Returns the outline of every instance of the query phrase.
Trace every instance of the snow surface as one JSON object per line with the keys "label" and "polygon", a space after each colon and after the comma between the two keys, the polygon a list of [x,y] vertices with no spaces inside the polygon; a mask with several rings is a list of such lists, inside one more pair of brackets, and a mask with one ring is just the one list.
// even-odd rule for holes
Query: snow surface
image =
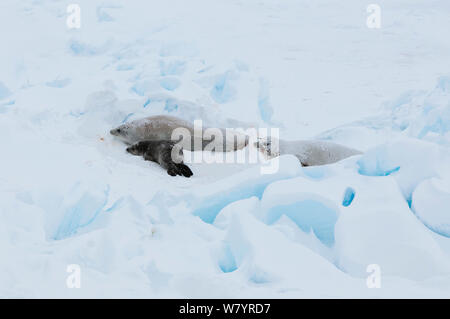
{"label": "snow surface", "polygon": [[[450,41],[444,32],[450,29],[450,3],[446,0],[379,0],[382,16],[381,30],[366,27],[367,3],[356,1],[253,0],[77,1],[81,8],[81,29],[67,29],[67,0],[2,0],[0,4],[1,47],[0,56],[0,141],[2,148],[0,179],[0,297],[152,297],[263,297],[270,298],[325,297],[450,297]],[[332,165],[302,168],[293,155],[280,156],[278,173],[263,175],[260,169],[271,162],[254,164],[191,163],[193,178],[170,177],[157,165],[126,153],[125,146],[108,134],[110,129],[130,120],[157,114],[172,114],[188,120],[203,119],[205,126],[239,128],[259,127],[280,128],[280,137],[288,140],[317,138],[336,142],[366,152]],[[67,265],[80,265],[82,288],[67,288]],[[369,264],[380,265],[381,289],[370,289],[366,284]]]}

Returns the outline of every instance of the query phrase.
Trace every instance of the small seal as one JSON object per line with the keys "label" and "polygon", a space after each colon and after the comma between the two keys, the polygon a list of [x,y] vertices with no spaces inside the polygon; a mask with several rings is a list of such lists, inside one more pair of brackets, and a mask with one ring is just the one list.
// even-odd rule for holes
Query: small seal
{"label": "small seal", "polygon": [[127,148],[126,151],[133,155],[142,156],[145,160],[155,162],[165,169],[169,175],[173,176],[180,175],[187,177],[191,177],[193,174],[189,167],[183,163],[183,148],[170,140],[146,141],[140,141]]}
{"label": "small seal", "polygon": [[306,140],[288,141],[272,138],[263,138],[256,142],[255,141],[255,146],[264,154],[266,158],[273,158],[285,154],[291,154],[296,156],[299,160],[302,166],[313,166],[324,165],[334,163],[351,156],[362,154],[360,151],[334,143],[326,141]]}

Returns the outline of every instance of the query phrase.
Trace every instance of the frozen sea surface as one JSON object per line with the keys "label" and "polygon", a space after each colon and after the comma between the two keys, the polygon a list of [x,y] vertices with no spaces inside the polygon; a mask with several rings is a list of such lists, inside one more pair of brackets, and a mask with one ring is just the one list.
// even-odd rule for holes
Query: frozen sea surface
{"label": "frozen sea surface", "polygon": [[[249,0],[245,1],[177,0],[136,2],[121,0],[104,1],[80,0],[81,29],[67,28],[67,5],[64,1],[2,0],[0,6],[0,31],[3,45],[0,54],[0,143],[2,147],[0,178],[0,297],[235,297],[273,298],[304,297],[450,297],[450,43],[443,30],[450,30],[450,4],[445,0],[422,1],[418,0],[380,1],[381,29],[368,29],[366,5],[360,1]],[[296,158],[290,155],[281,156],[276,174],[261,175],[261,168],[271,162],[252,164],[189,164],[195,175],[190,179],[169,176],[157,165],[126,153],[125,146],[108,134],[110,129],[127,121],[154,114],[170,114],[189,120],[202,119],[206,126],[238,128],[280,128],[280,137],[289,140],[319,138],[359,149],[365,153],[331,165],[302,168]],[[375,264],[381,269],[381,289],[367,288],[368,266]],[[68,265],[79,265],[81,289],[68,289]]]}

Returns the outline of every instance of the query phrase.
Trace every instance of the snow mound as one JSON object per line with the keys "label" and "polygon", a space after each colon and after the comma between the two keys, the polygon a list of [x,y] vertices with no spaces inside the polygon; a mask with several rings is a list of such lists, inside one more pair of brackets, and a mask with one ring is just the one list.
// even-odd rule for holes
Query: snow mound
{"label": "snow mound", "polygon": [[411,90],[402,94],[392,101],[384,103],[381,115],[375,116],[344,125],[338,127],[318,135],[319,138],[340,142],[358,149],[365,150],[379,144],[384,143],[397,138],[411,138],[423,140],[445,146],[450,146],[450,76],[447,75],[439,77],[435,86],[429,90]]}
{"label": "snow mound", "polygon": [[356,176],[352,187],[355,191],[354,201],[347,207],[342,207],[341,212],[335,226],[335,247],[336,265],[341,269],[356,276],[365,276],[367,265],[374,264],[379,265],[385,275],[400,276],[415,280],[429,278],[438,274],[447,274],[449,270],[449,260],[435,241],[432,233],[413,215],[404,199],[394,178],[390,176],[378,178]]}
{"label": "snow mound", "polygon": [[[283,179],[288,179],[297,176],[300,172],[301,166],[297,158],[292,155],[285,155],[273,160],[279,162],[279,169],[276,173],[261,175],[261,167],[255,167],[221,180],[211,185],[196,189],[189,201],[195,216],[199,216],[202,220],[208,223],[213,223],[218,213],[226,206],[230,203],[236,201],[254,196],[261,198],[264,191],[267,186],[275,181]],[[267,165],[271,165],[270,160]]]}
{"label": "snow mound", "polygon": [[[219,261],[222,269],[235,273],[256,285],[265,285],[269,284],[275,287],[289,282],[290,286],[294,287],[301,283],[303,288],[308,290],[311,295],[317,295],[325,283],[338,284],[345,282],[357,289],[357,282],[352,280],[329,263],[325,259],[299,244],[291,241],[283,234],[274,228],[263,223],[252,215],[236,211],[232,216],[224,238],[223,247],[224,251]],[[318,276],[325,276],[322,280],[318,280]]]}
{"label": "snow mound", "polygon": [[335,243],[334,228],[340,212],[340,205],[344,191],[339,185],[335,188],[329,183],[326,193],[320,190],[322,184],[316,181],[307,179],[303,177],[299,177],[294,179],[272,183],[266,190],[261,201],[261,218],[269,225],[274,223],[283,215],[289,217],[302,231],[307,232],[312,231],[319,240],[324,244],[331,247]]}
{"label": "snow mound", "polygon": [[[78,182],[70,191],[70,195],[64,198],[59,211],[55,213],[56,217],[53,221],[57,221],[57,216],[62,216],[56,228],[52,233],[51,238],[58,240],[72,236],[78,233],[85,228],[89,227],[95,221],[99,214],[103,211],[108,199],[108,193],[109,191],[107,187],[99,187],[94,184],[80,185]],[[87,190],[91,187],[91,191]]]}
{"label": "snow mound", "polygon": [[358,172],[363,175],[370,176],[391,176],[395,178],[399,185],[406,200],[410,203],[412,193],[416,186],[424,179],[436,176],[448,176],[448,171],[446,163],[450,160],[450,152],[447,148],[438,146],[433,143],[423,141],[415,139],[403,139],[396,142],[387,143],[376,147],[367,151],[357,162],[359,168]]}
{"label": "snow mound", "polygon": [[431,178],[426,180],[425,180],[418,185],[414,191],[412,197],[412,205],[411,207],[420,220],[424,222],[424,224],[434,231],[443,236],[450,237],[450,185],[448,179],[447,181],[435,178]]}
{"label": "snow mound", "polygon": [[12,94],[10,90],[0,81],[0,100],[4,99],[8,97]]}

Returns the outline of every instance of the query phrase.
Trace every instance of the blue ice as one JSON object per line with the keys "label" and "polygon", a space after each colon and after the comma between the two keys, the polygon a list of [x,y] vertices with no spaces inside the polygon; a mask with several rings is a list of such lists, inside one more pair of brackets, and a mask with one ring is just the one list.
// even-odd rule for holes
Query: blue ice
{"label": "blue ice", "polygon": [[108,7],[98,6],[96,10],[97,20],[100,22],[110,22],[115,20],[105,11],[105,8],[110,8]]}
{"label": "blue ice", "polygon": [[181,83],[178,79],[174,78],[164,78],[160,80],[160,85],[165,89],[171,91],[173,91],[178,88],[181,84]]}
{"label": "blue ice", "polygon": [[106,44],[101,47],[97,47],[92,45],[86,44],[76,40],[71,40],[69,43],[69,48],[71,52],[75,55],[80,56],[91,56],[100,54],[104,53],[107,49],[107,44]]}
{"label": "blue ice", "polygon": [[145,81],[140,81],[134,84],[131,88],[132,91],[141,96],[143,96],[149,91],[152,86],[152,82],[148,80],[143,80]]}
{"label": "blue ice", "polygon": [[265,284],[270,282],[269,275],[269,274],[261,269],[257,268],[256,269],[252,269],[252,273],[250,277],[249,278],[250,281],[256,284]]}
{"label": "blue ice", "polygon": [[400,170],[400,166],[399,165],[388,160],[385,152],[381,149],[375,149],[368,152],[361,157],[357,162],[358,168],[359,166],[358,172],[359,174],[369,176],[387,176],[392,174]]}
{"label": "blue ice", "polygon": [[63,88],[70,84],[71,83],[71,79],[70,78],[66,78],[64,79],[56,79],[52,81],[46,83],[47,86],[55,88]]}
{"label": "blue ice", "polygon": [[4,99],[8,97],[12,94],[10,90],[1,82],[0,83],[0,99]]}
{"label": "blue ice", "polygon": [[193,215],[198,216],[206,223],[213,223],[217,215],[224,207],[233,202],[244,199],[256,196],[260,199],[268,185],[277,181],[293,178],[299,175],[301,171],[301,167],[296,157],[292,155],[284,155],[279,158],[279,170],[275,173],[261,175],[261,171],[257,168],[242,172],[242,174],[238,175],[228,182],[229,186],[225,189],[221,188],[211,195],[194,199],[189,198],[190,204]]}
{"label": "blue ice", "polygon": [[360,166],[359,167],[358,173],[362,175],[371,176],[388,176],[400,170],[400,166],[398,166],[390,168],[382,167],[377,161],[375,167],[366,164],[368,163],[364,161],[359,161],[356,163]]}
{"label": "blue ice", "polygon": [[4,103],[0,103],[0,114],[3,113],[7,112],[8,111],[8,107],[15,104],[15,100],[10,100],[12,101],[8,101]]}
{"label": "blue ice", "polygon": [[425,125],[419,133],[417,138],[422,138],[426,136],[429,132],[438,133],[436,134],[444,135],[448,132],[450,131],[450,107],[449,107],[441,114],[435,118],[432,122]]}
{"label": "blue ice", "polygon": [[176,100],[174,99],[167,99],[165,105],[164,110],[166,110],[168,112],[172,112],[178,110],[178,104]]}
{"label": "blue ice", "polygon": [[[186,56],[190,57],[196,55],[197,51],[196,48],[189,44],[185,43],[166,43],[161,47],[160,52],[160,56],[162,57],[177,56]],[[164,29],[165,27],[166,26],[161,27]]]}
{"label": "blue ice", "polygon": [[222,248],[221,254],[219,257],[218,264],[221,270],[225,273],[233,272],[234,271],[238,268],[236,262],[235,258],[233,254],[229,245],[226,242]]}
{"label": "blue ice", "polygon": [[10,106],[15,104],[15,100],[11,100],[3,103],[0,103],[0,106]]}
{"label": "blue ice", "polygon": [[390,106],[393,108],[398,108],[403,105],[410,103],[415,96],[417,96],[417,91],[411,91],[413,90],[405,92],[396,99],[390,103]]}
{"label": "blue ice", "polygon": [[309,167],[304,167],[303,170],[303,174],[308,177],[312,179],[320,180],[327,176],[328,172],[328,171],[327,167],[323,166],[313,166]]}
{"label": "blue ice", "polygon": [[74,117],[79,118],[85,114],[87,112],[78,112],[70,111],[69,114],[70,115]]}
{"label": "blue ice", "polygon": [[230,82],[230,78],[231,76],[230,72],[227,72],[223,74],[219,76],[218,76],[213,87],[210,92],[211,97],[218,103],[223,104],[221,103],[226,103],[230,101],[234,98],[236,94],[235,89],[231,86]]}
{"label": "blue ice", "polygon": [[355,195],[355,191],[353,188],[349,187],[345,190],[344,195],[344,197],[342,203],[343,206],[346,207],[351,206],[349,205],[353,202]]}
{"label": "blue ice", "polygon": [[443,91],[448,92],[450,92],[450,76],[441,76],[438,80],[438,82],[437,87]]}
{"label": "blue ice", "polygon": [[135,113],[131,113],[127,114],[127,115],[122,121],[122,123],[126,123],[134,114]]}
{"label": "blue ice", "polygon": [[151,99],[150,98],[148,99],[144,102],[143,107],[145,108],[151,103]]}
{"label": "blue ice", "polygon": [[238,186],[226,193],[222,193],[222,192],[217,195],[211,196],[202,200],[202,203],[193,210],[193,215],[198,216],[206,223],[213,223],[218,213],[225,207],[229,204],[236,201],[254,196],[261,198],[265,188],[273,181],[267,180],[263,182],[257,183],[245,183]]}
{"label": "blue ice", "polygon": [[162,61],[160,63],[160,74],[161,76],[174,75],[179,75],[183,74],[186,68],[186,63],[183,61],[172,61],[168,62]]}
{"label": "blue ice", "polygon": [[262,79],[260,81],[259,95],[258,98],[258,107],[260,114],[262,120],[267,123],[270,123],[271,119],[273,115],[273,109],[270,103],[269,88],[268,82]]}
{"label": "blue ice", "polygon": [[329,207],[319,201],[307,199],[309,200],[302,200],[291,204],[274,206],[267,212],[267,223],[272,224],[278,220],[283,215],[289,217],[301,229],[305,232],[309,232],[312,230],[318,239],[324,244],[331,247],[334,244],[335,240],[334,230],[335,224],[338,218],[338,212],[334,209]]}
{"label": "blue ice", "polygon": [[127,71],[132,70],[134,69],[134,65],[132,64],[119,64],[116,68],[117,71]]}
{"label": "blue ice", "polygon": [[63,239],[74,235],[81,229],[91,224],[98,216],[105,206],[107,202],[109,191],[109,187],[103,192],[102,196],[95,196],[86,191],[75,204],[65,209],[63,218],[58,227],[53,238],[57,240]]}

